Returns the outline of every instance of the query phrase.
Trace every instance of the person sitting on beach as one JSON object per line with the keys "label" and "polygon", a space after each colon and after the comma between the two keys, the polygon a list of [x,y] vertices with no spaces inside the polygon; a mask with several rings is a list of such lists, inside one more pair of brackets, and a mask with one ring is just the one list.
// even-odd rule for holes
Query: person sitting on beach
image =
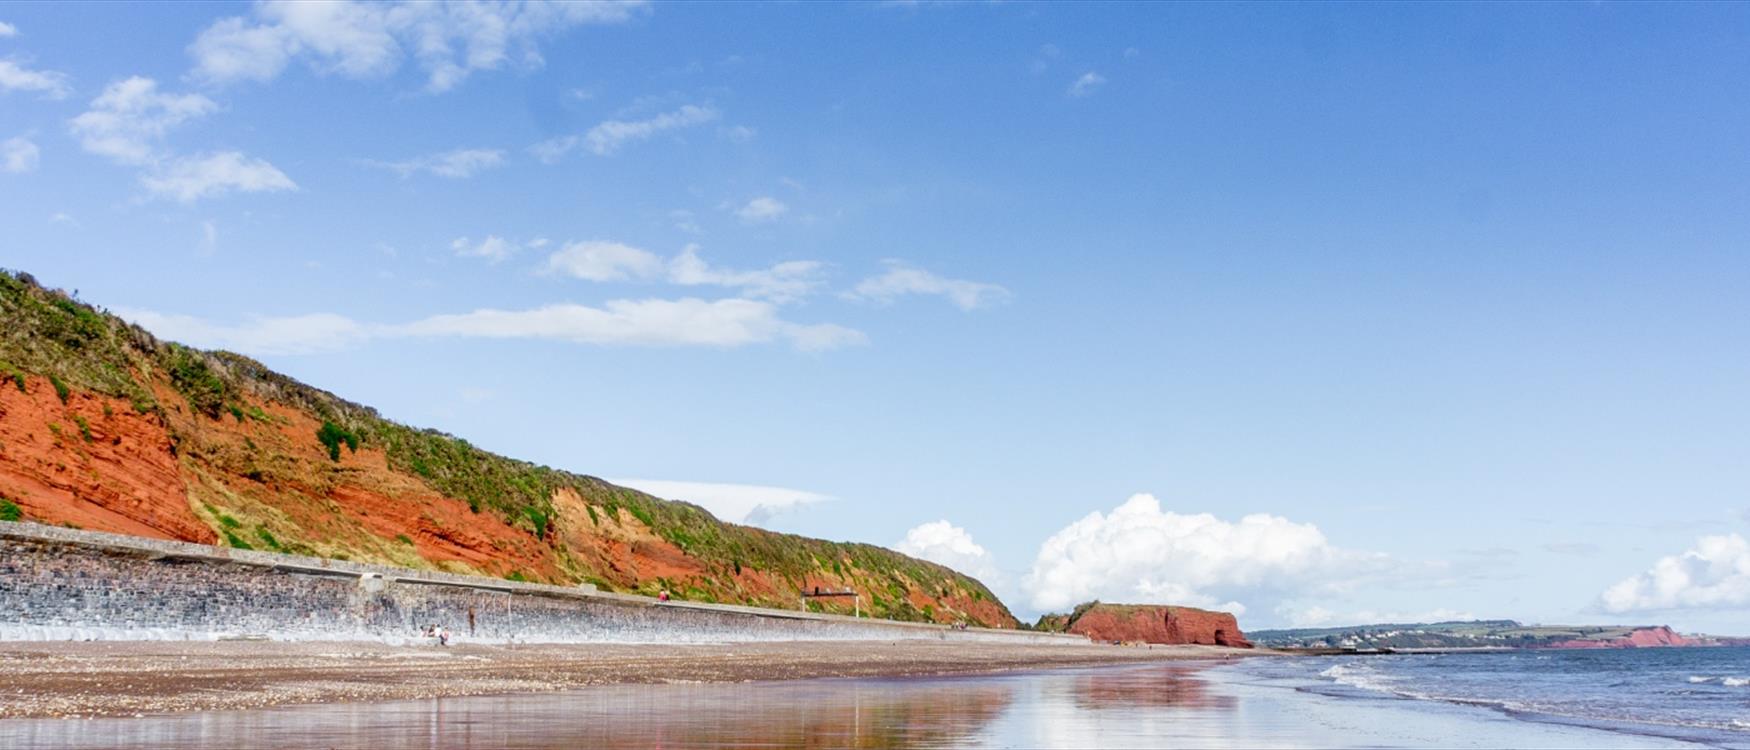
{"label": "person sitting on beach", "polygon": [[447,626],[440,628],[437,635],[440,646],[447,646],[450,636]]}
{"label": "person sitting on beach", "polygon": [[664,602],[669,601],[670,597],[669,592],[665,589],[660,591],[658,597],[659,601]]}

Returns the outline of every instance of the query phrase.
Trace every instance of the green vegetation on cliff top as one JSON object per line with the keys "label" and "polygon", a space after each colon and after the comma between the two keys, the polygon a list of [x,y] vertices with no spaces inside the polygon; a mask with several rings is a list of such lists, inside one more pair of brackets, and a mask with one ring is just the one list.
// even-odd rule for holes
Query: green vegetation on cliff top
{"label": "green vegetation on cliff top", "polygon": [[[908,587],[939,595],[959,592],[1007,611],[981,583],[945,567],[869,544],[831,542],[722,522],[697,505],[658,498],[590,476],[575,474],[493,454],[440,431],[413,428],[381,417],[376,411],[288,378],[247,357],[224,351],[203,351],[157,339],[147,331],[56,290],[45,289],[26,273],[0,272],[0,373],[22,390],[28,373],[74,388],[129,400],[141,414],[164,413],[149,384],[156,380],[169,383],[195,412],[210,419],[242,415],[265,421],[267,417],[249,399],[274,402],[302,410],[324,424],[317,437],[337,461],[342,444],[354,451],[365,445],[382,449],[393,469],[418,476],[440,493],[466,501],[475,512],[492,514],[548,543],[557,513],[552,500],[561,489],[570,489],[587,503],[588,519],[569,519],[594,526],[617,522],[620,508],[702,563],[718,585],[683,592],[702,598],[733,601],[733,578],[744,566],[785,577],[800,586],[806,577],[855,573],[871,591],[873,615],[915,621],[929,616],[906,600]],[[564,583],[592,582],[602,585],[603,572],[577,568]],[[247,546],[235,533],[224,533],[228,544]]]}

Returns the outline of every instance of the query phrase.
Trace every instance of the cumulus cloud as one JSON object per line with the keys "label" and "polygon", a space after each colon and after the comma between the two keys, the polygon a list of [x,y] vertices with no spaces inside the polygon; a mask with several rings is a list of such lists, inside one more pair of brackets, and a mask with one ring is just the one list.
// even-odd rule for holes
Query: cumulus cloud
{"label": "cumulus cloud", "polygon": [[963,310],[971,310],[995,304],[1008,299],[1010,293],[1003,287],[993,284],[945,278],[894,260],[886,262],[888,269],[885,273],[863,280],[845,295],[849,298],[887,303],[901,296],[912,295],[929,295],[942,296]]}
{"label": "cumulus cloud", "polygon": [[15,174],[29,172],[37,168],[40,161],[40,151],[36,144],[24,136],[16,136],[0,142],[0,171]]}
{"label": "cumulus cloud", "polygon": [[746,525],[764,526],[775,516],[802,506],[830,500],[830,496],[809,491],[773,486],[644,479],[608,479],[612,483],[639,490],[661,498],[685,501],[703,507],[721,520]]}
{"label": "cumulus cloud", "polygon": [[592,153],[602,156],[612,154],[628,143],[644,140],[664,132],[698,125],[714,121],[718,116],[717,111],[712,108],[688,104],[672,112],[660,114],[644,120],[611,120],[602,122],[589,130],[583,137],[583,142]]}
{"label": "cumulus cloud", "polygon": [[763,269],[746,271],[714,267],[700,257],[697,245],[689,244],[678,255],[666,260],[652,252],[621,243],[605,241],[570,242],[549,256],[545,271],[551,273],[596,282],[639,280],[646,281],[659,280],[682,286],[715,286],[734,289],[744,296],[778,302],[789,302],[812,293],[820,286],[823,265],[816,261],[786,261]]}
{"label": "cumulus cloud", "polygon": [[1090,599],[1145,603],[1167,603],[1244,610],[1244,600],[1273,598],[1323,587],[1371,572],[1390,562],[1384,556],[1335,548],[1316,527],[1267,514],[1252,514],[1231,523],[1209,514],[1184,515],[1163,510],[1154,496],[1139,493],[1109,513],[1093,512],[1046,539],[1024,584],[1034,606],[1041,610],[1059,610]]}
{"label": "cumulus cloud", "polygon": [[267,192],[297,190],[296,184],[282,172],[267,162],[232,150],[191,157],[176,157],[167,159],[157,169],[141,175],[141,183],[150,194],[171,198],[184,203],[229,192]]}
{"label": "cumulus cloud", "polygon": [[54,71],[34,70],[14,60],[0,59],[0,93],[15,91],[39,92],[45,99],[63,99],[73,93],[67,75]]}
{"label": "cumulus cloud", "polygon": [[111,311],[149,330],[159,337],[205,348],[225,349],[254,355],[295,355],[337,351],[353,347],[368,339],[371,333],[365,326],[339,315],[325,313],[283,317],[258,317],[237,325],[216,324],[193,316],[166,314],[148,310],[120,308]]}
{"label": "cumulus cloud", "polygon": [[944,519],[925,523],[908,530],[905,538],[892,547],[899,552],[943,565],[978,580],[989,588],[1000,586],[1003,576],[994,559],[982,546],[976,543],[968,532]]}
{"label": "cumulus cloud", "polygon": [[783,342],[799,350],[816,351],[866,343],[863,333],[836,324],[803,324],[783,319],[774,305],[761,301],[738,299],[709,301],[685,297],[681,299],[614,300],[597,307],[568,303],[521,310],[482,309],[460,314],[441,314],[402,324],[367,324],[329,313],[284,317],[259,317],[235,326],[147,310],[122,310],[117,313],[166,338],[207,348],[224,348],[251,354],[304,354],[345,349],[376,339],[447,337],[544,340],[593,345],[690,346],[725,348]]}
{"label": "cumulus cloud", "polygon": [[1680,554],[1661,558],[1646,572],[1623,580],[1605,590],[1601,596],[1603,610],[1613,613],[1673,609],[1750,608],[1750,543],[1740,534],[1702,536],[1693,547]]}
{"label": "cumulus cloud", "polygon": [[512,63],[534,66],[541,62],[537,43],[543,38],[580,25],[623,23],[641,11],[641,1],[544,0],[507,3],[350,2],[307,2],[272,0],[253,5],[251,15],[224,18],[207,27],[189,47],[196,78],[215,84],[272,80],[294,61],[301,61],[318,74],[334,74],[357,79],[391,75],[410,56],[425,74],[427,91],[440,92],[453,88],[474,71],[495,70]]}
{"label": "cumulus cloud", "polygon": [[161,91],[155,80],[136,76],[109,84],[88,109],[68,122],[71,131],[85,150],[123,165],[141,168],[140,182],[149,194],[185,202],[231,192],[266,192],[296,190],[297,184],[270,163],[235,151],[219,151],[190,156],[174,154],[162,145],[167,134],[175,127],[218,110],[218,104],[200,94],[174,94]]}
{"label": "cumulus cloud", "polygon": [[734,213],[746,223],[764,223],[774,221],[784,215],[788,210],[788,206],[774,198],[767,196],[760,196],[751,200]]}
{"label": "cumulus cloud", "polygon": [[659,274],[663,268],[663,261],[653,253],[621,243],[605,241],[569,242],[549,257],[546,271],[585,280],[598,282],[648,278]]}
{"label": "cumulus cloud", "polygon": [[1076,98],[1083,98],[1091,95],[1106,83],[1106,79],[1097,73],[1089,71],[1077,78],[1067,89],[1067,95]]}
{"label": "cumulus cloud", "polygon": [[70,120],[70,128],[86,151],[129,165],[149,165],[162,158],[161,142],[170,129],[190,120],[215,112],[219,106],[207,97],[197,94],[173,94],[160,91],[157,82],[148,78],[136,76],[110,84],[90,105],[90,109]]}
{"label": "cumulus cloud", "polygon": [[458,149],[451,151],[417,157],[408,160],[395,162],[367,161],[369,165],[394,171],[403,178],[422,172],[437,176],[455,179],[468,178],[486,170],[501,166],[504,162],[504,151],[495,149]]}

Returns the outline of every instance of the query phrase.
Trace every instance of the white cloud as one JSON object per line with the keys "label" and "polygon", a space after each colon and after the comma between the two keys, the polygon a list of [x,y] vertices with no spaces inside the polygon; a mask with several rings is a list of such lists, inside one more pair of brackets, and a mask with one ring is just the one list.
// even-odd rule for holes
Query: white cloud
{"label": "white cloud", "polygon": [[69,226],[77,228],[80,225],[76,218],[69,213],[65,212],[56,212],[50,216],[49,223]]}
{"label": "white cloud", "polygon": [[531,66],[540,64],[539,39],[579,25],[622,23],[639,13],[643,3],[545,0],[511,3],[443,3],[409,2],[380,3],[268,1],[254,5],[251,16],[224,18],[204,30],[188,49],[195,62],[194,77],[216,84],[276,78],[293,60],[301,60],[318,74],[336,74],[351,78],[373,78],[392,74],[410,56],[427,76],[426,89],[437,93],[454,87],[476,70],[496,70],[516,61]]}
{"label": "white cloud", "polygon": [[808,491],[772,486],[643,479],[608,479],[611,483],[639,490],[661,498],[689,502],[703,507],[720,519],[732,523],[762,526],[777,515],[805,505],[830,500],[829,496]]}
{"label": "white cloud", "polygon": [[1386,556],[1345,550],[1332,546],[1315,526],[1265,514],[1248,515],[1232,523],[1208,514],[1183,515],[1163,510],[1153,495],[1137,494],[1108,514],[1096,511],[1057,532],[1043,543],[1024,585],[1036,609],[1057,611],[1094,598],[1115,602],[1164,603],[1232,609],[1244,599],[1269,599],[1324,588],[1333,591],[1389,564]]}
{"label": "white cloud", "polygon": [[53,71],[33,70],[13,60],[0,59],[0,93],[15,91],[29,91],[40,92],[46,99],[64,99],[73,92],[65,74]]}
{"label": "white cloud", "polygon": [[734,142],[745,143],[753,140],[757,135],[757,130],[753,128],[743,125],[738,125],[727,128],[723,131],[724,135]]}
{"label": "white cloud", "polygon": [[437,176],[451,178],[467,178],[485,170],[501,166],[504,162],[504,151],[495,149],[458,149],[446,152],[418,157],[404,161],[394,162],[366,161],[371,165],[391,170],[405,178],[422,171]]}
{"label": "white cloud", "polygon": [[192,156],[174,155],[161,144],[170,129],[218,110],[216,102],[198,94],[173,94],[160,91],[155,80],[136,76],[110,84],[91,104],[87,111],[73,118],[68,125],[85,150],[124,165],[143,168],[140,179],[149,194],[186,202],[230,192],[266,192],[296,190],[297,186],[289,177],[268,162],[233,151],[221,151]]}
{"label": "white cloud", "polygon": [[507,259],[513,255],[516,249],[514,244],[494,235],[490,235],[476,243],[465,237],[461,237],[452,241],[451,247],[458,257],[466,257],[483,258],[493,263],[497,263]]}
{"label": "white cloud", "polygon": [[1002,302],[1010,296],[1008,291],[999,285],[944,278],[897,261],[888,260],[888,270],[883,274],[863,280],[846,297],[886,303],[900,296],[921,294],[943,296],[963,310],[970,310]]}
{"label": "white cloud", "polygon": [[360,344],[371,335],[365,326],[336,314],[315,314],[285,317],[259,317],[238,325],[219,325],[192,316],[167,314],[146,310],[121,308],[111,310],[118,315],[144,327],[160,337],[204,348],[224,349],[258,355],[286,355],[307,354],[342,350]]}
{"label": "white cloud", "polygon": [[0,38],[7,38],[16,37],[19,33],[15,25],[4,22],[0,22]]}
{"label": "white cloud", "polygon": [[1106,79],[1097,73],[1089,71],[1077,78],[1068,88],[1067,95],[1072,97],[1079,98],[1091,95],[1106,83]]}
{"label": "white cloud", "polygon": [[209,255],[216,251],[217,247],[218,235],[217,227],[214,221],[209,219],[202,222],[202,233],[200,245],[200,250],[202,254]]}
{"label": "white cloud", "polygon": [[0,171],[15,174],[33,171],[40,164],[40,151],[36,144],[24,136],[16,136],[0,142]]}
{"label": "white cloud", "polygon": [[647,139],[666,131],[689,127],[710,122],[719,117],[715,109],[688,104],[672,112],[664,113],[648,119],[635,121],[617,120],[604,121],[589,130],[583,138],[590,151],[598,155],[607,155],[615,152],[625,144]]}
{"label": "white cloud", "polygon": [[1605,611],[1613,613],[1654,610],[1750,607],[1750,541],[1736,533],[1725,535],[1711,535],[1700,538],[1694,547],[1680,554],[1661,558],[1646,572],[1620,581],[1602,593],[1601,602]]}
{"label": "white cloud", "polygon": [[687,286],[704,285],[720,286],[738,289],[744,295],[780,302],[788,302],[809,295],[821,285],[820,273],[823,267],[818,261],[789,261],[776,264],[766,269],[751,271],[738,271],[714,268],[697,256],[697,245],[688,245],[682,252],[668,263],[668,278],[671,283]]}
{"label": "white cloud", "polygon": [[552,164],[559,162],[563,157],[576,148],[580,141],[580,136],[570,135],[551,139],[537,143],[529,147],[528,151],[543,163]]}
{"label": "white cloud", "polygon": [[639,280],[660,280],[680,286],[715,286],[733,289],[747,297],[782,303],[793,301],[814,292],[822,283],[820,275],[824,265],[816,261],[786,261],[761,270],[743,271],[713,267],[698,256],[698,245],[689,244],[679,254],[665,261],[655,253],[620,243],[604,241],[570,242],[549,256],[545,272],[596,282]]}
{"label": "white cloud", "polygon": [[656,276],[662,272],[663,262],[656,254],[621,243],[603,241],[570,242],[548,257],[547,271],[590,281],[615,281]]}
{"label": "white cloud", "polygon": [[761,223],[775,221],[788,211],[788,206],[774,198],[767,196],[760,196],[751,200],[744,206],[736,210],[736,214],[746,223]]}
{"label": "white cloud", "polygon": [[803,351],[817,351],[865,343],[867,338],[859,331],[832,324],[801,324],[781,319],[771,303],[737,299],[710,301],[688,298],[673,300],[613,300],[598,308],[577,304],[559,304],[524,310],[481,309],[469,313],[436,315],[406,324],[367,324],[329,313],[282,317],[259,317],[238,325],[219,324],[193,317],[142,310],[122,310],[117,313],[168,339],[206,348],[223,348],[250,354],[302,354],[347,349],[374,339],[439,337],[547,340],[596,345],[695,346],[726,348],[781,342]]}
{"label": "white cloud", "polygon": [[576,304],[557,304],[533,309],[512,311],[485,309],[463,314],[439,315],[394,329],[397,335],[540,339],[604,345],[699,346],[726,348],[784,340],[801,350],[821,350],[862,343],[867,339],[858,331],[831,324],[804,325],[782,320],[771,303],[741,299],[707,300],[685,298],[676,300],[651,299],[609,301],[599,308]]}
{"label": "white cloud", "polygon": [[135,76],[109,85],[91,104],[89,109],[70,121],[71,130],[86,151],[129,165],[149,165],[162,158],[160,143],[170,129],[192,119],[212,113],[219,108],[215,102],[198,94],[173,94],[160,92],[156,80]]}
{"label": "white cloud", "polygon": [[286,175],[266,161],[248,157],[234,150],[191,157],[173,157],[162,163],[157,169],[142,175],[141,184],[152,194],[171,198],[186,203],[205,197],[220,195],[231,191],[258,192],[295,191],[298,187]]}
{"label": "white cloud", "polygon": [[1000,587],[1003,576],[994,559],[984,548],[976,543],[965,529],[954,525],[945,519],[918,525],[908,531],[905,538],[892,547],[899,552],[943,565],[974,578],[989,587]]}

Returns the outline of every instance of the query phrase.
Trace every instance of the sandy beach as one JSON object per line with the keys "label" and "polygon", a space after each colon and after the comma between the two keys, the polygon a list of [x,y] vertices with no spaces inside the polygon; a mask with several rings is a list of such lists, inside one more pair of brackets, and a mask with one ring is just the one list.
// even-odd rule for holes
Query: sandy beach
{"label": "sandy beach", "polygon": [[899,641],[891,642],[796,642],[677,645],[650,644],[389,646],[375,643],[234,641],[230,642],[41,642],[0,644],[0,718],[126,716],[173,712],[259,708],[279,705],[546,692],[600,684],[740,682],[812,678],[960,674],[1159,661],[1236,658],[1270,652],[1199,646],[1056,646]]}

